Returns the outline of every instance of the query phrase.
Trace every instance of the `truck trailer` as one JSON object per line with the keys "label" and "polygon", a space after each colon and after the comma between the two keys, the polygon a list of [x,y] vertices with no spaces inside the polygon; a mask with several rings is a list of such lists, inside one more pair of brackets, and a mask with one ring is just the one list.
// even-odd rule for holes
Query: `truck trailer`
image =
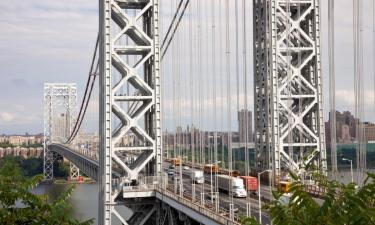
{"label": "truck trailer", "polygon": [[233,195],[235,197],[246,197],[247,195],[244,185],[243,181],[242,179],[226,175],[217,175],[218,185],[219,190],[226,192]]}
{"label": "truck trailer", "polygon": [[241,176],[239,177],[243,180],[244,184],[246,190],[251,192],[256,193],[256,192],[258,189],[258,181],[256,177],[248,176]]}

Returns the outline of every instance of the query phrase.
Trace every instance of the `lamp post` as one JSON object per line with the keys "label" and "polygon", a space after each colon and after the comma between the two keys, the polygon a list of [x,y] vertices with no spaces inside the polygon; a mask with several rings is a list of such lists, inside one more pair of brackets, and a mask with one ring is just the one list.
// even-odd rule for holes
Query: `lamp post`
{"label": "lamp post", "polygon": [[[211,167],[210,174],[210,181],[211,181],[210,185],[211,191],[211,202],[213,205],[214,201],[214,196],[213,185],[217,185],[216,180],[217,182],[217,177],[215,176],[215,184],[213,184],[213,167]],[[217,196],[218,198],[216,188],[215,186],[215,209],[219,208],[218,207],[217,204],[218,206],[217,200],[218,202]],[[215,165],[215,168],[218,168],[218,164],[222,162],[220,161],[216,161],[211,165]],[[215,172],[216,174],[215,175],[217,175],[217,173]],[[216,171],[216,169],[214,170]]]}
{"label": "lamp post", "polygon": [[353,171],[352,160],[346,158],[342,158],[343,161],[349,161],[350,162],[351,170],[351,182],[353,183],[354,182]]}
{"label": "lamp post", "polygon": [[261,202],[261,197],[260,182],[260,175],[266,172],[269,172],[270,174],[271,170],[266,170],[264,171],[263,171],[259,173],[258,174],[258,199],[259,215],[259,221],[261,225],[262,223],[262,219],[261,215],[262,217]]}

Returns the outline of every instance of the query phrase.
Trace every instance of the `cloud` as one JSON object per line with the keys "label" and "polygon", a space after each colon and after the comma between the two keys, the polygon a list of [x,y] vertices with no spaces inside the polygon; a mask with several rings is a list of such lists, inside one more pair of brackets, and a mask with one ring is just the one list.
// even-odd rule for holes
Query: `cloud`
{"label": "cloud", "polygon": [[0,122],[3,123],[9,123],[13,121],[14,121],[15,117],[11,113],[5,112],[0,112]]}
{"label": "cloud", "polygon": [[[353,90],[349,90],[339,89],[340,90],[336,90],[336,101],[340,102],[338,103],[340,104],[348,106],[346,107],[354,108],[355,106],[355,94]],[[374,91],[370,90],[366,90],[365,89],[364,94],[363,102],[365,106],[373,106],[374,104]]]}

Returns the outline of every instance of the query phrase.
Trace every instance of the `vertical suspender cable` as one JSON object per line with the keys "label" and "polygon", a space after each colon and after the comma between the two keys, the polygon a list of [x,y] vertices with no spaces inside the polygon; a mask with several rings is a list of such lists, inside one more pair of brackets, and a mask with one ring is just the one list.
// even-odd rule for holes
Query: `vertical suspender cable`
{"label": "vertical suspender cable", "polygon": [[[218,19],[219,27],[219,48],[220,53],[219,56],[219,66],[220,64],[219,71],[220,82],[219,86],[221,91],[220,99],[221,98],[223,102],[224,98],[224,83],[223,78],[224,80],[223,65],[223,47],[222,42],[223,44],[222,31],[223,24],[222,21],[222,0],[219,0],[219,10],[218,14],[219,20]],[[225,162],[224,133],[224,106],[223,103],[220,112],[220,126],[221,130],[222,130],[220,139],[221,141],[221,164],[223,169],[225,169]]]}
{"label": "vertical suspender cable", "polygon": [[[213,127],[214,135],[214,162],[216,166],[217,168],[218,166],[218,151],[217,146],[218,148],[217,133],[217,92],[216,71],[216,17],[215,19],[216,13],[215,15],[216,9],[216,0],[212,0],[211,11],[212,9],[212,63],[213,95],[213,111],[214,129]],[[215,210],[218,211],[219,210],[218,197],[218,189],[217,170],[215,170],[215,179],[214,183],[215,199],[216,203],[215,206]]]}
{"label": "vertical suspender cable", "polygon": [[[175,44],[176,43],[172,42],[172,58],[171,62],[172,70],[172,81],[173,95],[172,93],[173,99],[173,125],[174,132],[173,143],[173,157],[176,158],[178,157],[177,146],[177,116],[176,97],[176,51]],[[177,193],[177,183],[175,178],[173,184],[175,193]],[[170,0],[172,1],[171,6],[171,12],[173,11],[174,7],[174,0]],[[177,167],[175,167],[174,172],[174,176],[177,172]]]}
{"label": "vertical suspender cable", "polygon": [[[354,60],[354,88],[355,108],[355,119],[357,116],[357,95],[356,97],[357,89],[356,91],[357,86],[356,81],[357,83],[357,68],[358,64],[357,59],[358,54],[357,51],[357,0],[353,0],[353,40]],[[359,172],[359,149],[357,145],[356,147],[356,159],[357,173]],[[358,135],[358,131],[357,127],[358,123],[356,121],[356,139]],[[357,174],[357,183],[359,183],[358,181],[359,176],[358,175],[360,174]]]}
{"label": "vertical suspender cable", "polygon": [[[191,99],[190,107],[191,111],[190,112],[191,121],[190,138],[190,146],[191,156],[192,168],[191,166],[192,171],[195,170],[195,155],[194,134],[195,136],[194,129],[194,93],[193,86],[194,88],[193,80],[194,82],[193,75],[193,50],[192,25],[192,4],[190,4],[188,9],[189,11],[189,66],[190,86],[190,101]],[[196,180],[192,179],[192,193],[193,201],[195,201],[195,181]]]}
{"label": "vertical suspender cable", "polygon": [[177,49],[176,47],[177,55],[176,61],[177,63],[177,88],[178,94],[177,96],[178,110],[178,158],[180,159],[179,174],[179,193],[181,197],[183,195],[183,191],[182,170],[182,166],[183,156],[182,152],[183,142],[182,128],[181,113],[182,93],[181,82],[181,72],[180,63],[181,59],[180,52],[180,33],[181,32],[177,31],[176,38],[176,43]]}
{"label": "vertical suspender cable", "polygon": [[[197,40],[198,48],[197,54],[198,53],[197,61],[198,73],[198,77],[199,89],[198,93],[199,97],[199,125],[200,133],[199,137],[200,151],[200,163],[203,168],[204,164],[204,142],[203,144],[204,139],[202,115],[203,111],[203,95],[202,88],[203,88],[202,84],[203,80],[202,67],[202,43],[201,45],[202,37],[202,18],[201,5],[201,1],[199,0],[197,1],[198,27],[197,25],[198,31],[198,36]],[[204,183],[202,183],[201,188],[201,204],[204,204]]]}
{"label": "vertical suspender cable", "polygon": [[354,27],[353,35],[354,41],[354,85],[355,107],[355,118],[357,118],[356,127],[356,139],[357,143],[356,148],[357,175],[357,182],[360,186],[362,180],[361,175],[362,177],[361,170],[361,136],[361,129],[360,127],[362,122],[360,116],[360,101],[359,97],[360,89],[359,91],[360,85],[360,79],[361,75],[360,68],[360,41],[361,43],[360,36],[360,0],[353,0],[353,9],[354,23],[353,21]]}
{"label": "vertical suspender cable", "polygon": [[359,125],[360,133],[359,131],[360,136],[359,140],[360,146],[360,160],[361,164],[360,165],[361,169],[360,174],[361,172],[361,179],[359,184],[363,186],[363,182],[366,165],[366,143],[365,138],[364,107],[364,75],[363,52],[363,34],[364,30],[363,15],[363,0],[360,0],[359,3],[358,16],[359,14],[359,32],[360,30],[359,37],[359,79],[358,83],[359,83],[358,89],[359,93],[358,92],[359,104],[359,115],[360,127]]}
{"label": "vertical suspender cable", "polygon": [[[225,30],[226,36],[225,41],[226,39],[226,59],[227,91],[227,114],[228,134],[228,167],[229,171],[232,171],[232,141],[231,120],[231,82],[230,61],[230,50],[229,19],[229,0],[225,0],[225,21],[226,28]],[[231,178],[229,184],[230,207],[230,209],[232,209],[233,205],[232,181],[232,179]],[[231,210],[230,211],[230,219],[233,219],[233,210]]]}
{"label": "vertical suspender cable", "polygon": [[[238,0],[235,0],[235,57],[236,85],[236,112],[237,110],[236,114],[238,114],[240,110],[239,95],[240,90],[239,85],[239,24],[238,13],[239,15],[238,6]],[[235,149],[234,152],[233,164],[233,169],[236,169],[236,151],[238,154],[238,150],[240,149]],[[240,126],[240,124],[237,125]]]}
{"label": "vertical suspender cable", "polygon": [[243,7],[243,11],[242,13],[243,19],[242,23],[243,27],[243,57],[243,80],[244,96],[243,101],[245,112],[246,112],[245,119],[246,126],[245,127],[245,175],[248,176],[249,174],[249,162],[248,141],[249,132],[248,127],[249,122],[248,113],[248,98],[247,93],[248,95],[247,82],[247,35],[246,12],[246,0],[242,0]]}
{"label": "vertical suspender cable", "polygon": [[[246,16],[246,0],[242,0],[242,5],[243,11],[242,13],[243,19],[242,23],[243,27],[243,37],[242,35],[243,41],[242,39],[243,45],[243,80],[244,96],[243,100],[245,115],[245,152],[245,176],[249,176],[249,159],[248,142],[249,132],[248,127],[249,121],[248,114],[249,116],[248,109],[248,98],[247,93],[248,95],[247,82],[247,37]],[[248,193],[246,198],[247,210],[247,216],[251,218],[251,200],[249,195]]]}
{"label": "vertical suspender cable", "polygon": [[329,24],[328,22],[329,30],[328,36],[329,40],[329,83],[330,111],[330,123],[331,121],[330,127],[331,137],[330,144],[331,152],[332,174],[333,178],[337,180],[337,175],[338,171],[337,166],[337,137],[336,130],[337,132],[336,121],[336,101],[335,90],[336,92],[335,83],[335,55],[334,57],[335,51],[335,46],[334,37],[335,39],[334,30],[335,32],[334,26],[335,22],[334,3],[335,0],[329,0],[328,5],[328,16]]}
{"label": "vertical suspender cable", "polygon": [[375,1],[373,1],[372,17],[372,22],[373,42],[372,40],[373,48],[373,79],[373,100],[374,114],[375,112],[375,62],[374,64],[375,60]]}

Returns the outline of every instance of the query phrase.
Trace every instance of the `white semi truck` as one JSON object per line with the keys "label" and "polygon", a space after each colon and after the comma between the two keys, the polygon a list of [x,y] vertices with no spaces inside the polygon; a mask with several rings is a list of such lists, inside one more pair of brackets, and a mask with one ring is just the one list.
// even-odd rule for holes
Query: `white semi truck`
{"label": "white semi truck", "polygon": [[247,195],[244,185],[243,180],[240,178],[238,178],[226,175],[217,175],[218,185],[219,190],[224,191],[228,193],[231,191],[234,197],[246,197]]}
{"label": "white semi truck", "polygon": [[198,170],[194,170],[192,171],[191,172],[191,179],[196,183],[200,184],[204,183],[204,175],[203,171]]}

